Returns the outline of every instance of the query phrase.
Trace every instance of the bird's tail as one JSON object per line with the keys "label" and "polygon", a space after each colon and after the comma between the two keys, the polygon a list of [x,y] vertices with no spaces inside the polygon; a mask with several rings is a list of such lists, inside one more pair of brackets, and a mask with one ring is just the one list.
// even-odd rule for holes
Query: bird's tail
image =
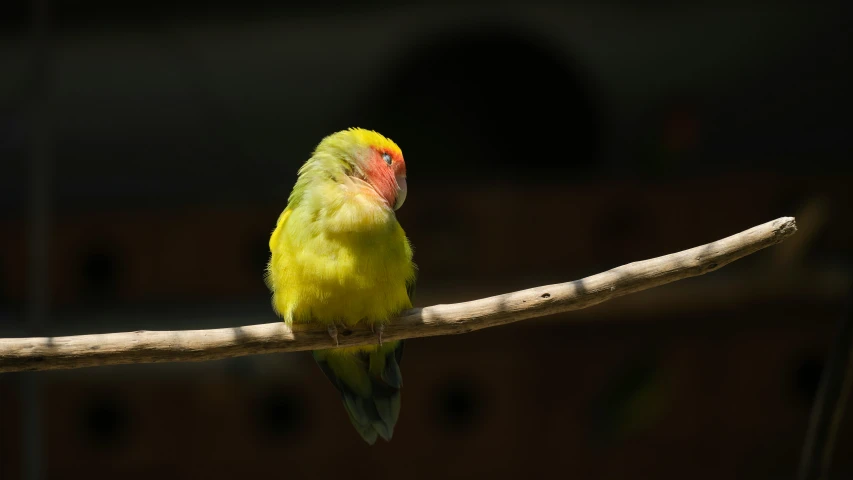
{"label": "bird's tail", "polygon": [[342,348],[312,351],[314,358],[327,377],[340,392],[344,405],[355,428],[368,444],[374,444],[378,435],[388,442],[392,437],[394,428],[400,413],[402,378],[399,365],[401,361],[403,350],[403,340],[369,347]]}

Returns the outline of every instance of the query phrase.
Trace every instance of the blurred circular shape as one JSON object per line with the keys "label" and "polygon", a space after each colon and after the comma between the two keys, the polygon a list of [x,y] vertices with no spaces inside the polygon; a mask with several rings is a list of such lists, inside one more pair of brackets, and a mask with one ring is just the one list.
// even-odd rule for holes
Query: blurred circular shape
{"label": "blurred circular shape", "polygon": [[540,37],[499,25],[476,25],[457,30],[441,32],[424,40],[388,69],[387,79],[369,99],[370,106],[355,114],[364,118],[363,125],[387,134],[400,143],[407,158],[413,158],[409,172],[417,180],[439,179],[443,181],[504,179],[514,181],[534,179],[538,182],[564,181],[569,178],[552,176],[586,174],[597,168],[600,154],[600,121],[587,81],[572,62]]}
{"label": "blurred circular shape", "polygon": [[817,394],[825,364],[823,357],[816,354],[808,354],[797,361],[793,373],[793,394],[806,406],[810,408]]}
{"label": "blurred circular shape", "polygon": [[118,291],[119,273],[119,257],[109,245],[97,245],[80,254],[80,273],[85,294],[90,298],[107,299],[115,297]]}
{"label": "blurred circular shape", "polygon": [[118,399],[111,396],[96,396],[85,406],[82,415],[82,427],[83,433],[91,445],[101,448],[115,447],[124,441],[128,436],[130,424],[130,414],[126,405]]}
{"label": "blurred circular shape", "polygon": [[437,424],[448,433],[461,433],[473,430],[482,423],[484,416],[485,395],[483,394],[482,389],[469,380],[458,378],[449,380],[438,388],[435,394],[435,399],[432,403]]}
{"label": "blurred circular shape", "polygon": [[256,411],[256,421],[259,432],[267,439],[275,439],[282,440],[293,436],[305,430],[307,423],[306,410],[303,398],[299,395],[293,392],[285,390],[276,390],[267,392],[260,398]]}

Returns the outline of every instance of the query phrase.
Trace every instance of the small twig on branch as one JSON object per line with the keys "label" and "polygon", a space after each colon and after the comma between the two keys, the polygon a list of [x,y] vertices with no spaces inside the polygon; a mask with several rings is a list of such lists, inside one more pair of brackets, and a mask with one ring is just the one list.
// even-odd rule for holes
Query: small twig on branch
{"label": "small twig on branch", "polygon": [[[782,241],[796,232],[795,218],[783,217],[709,244],[672,254],[629,264],[573,282],[544,286],[462,303],[417,308],[406,311],[385,328],[382,339],[389,341],[412,338],[464,333],[523,320],[585,308],[621,296],[713,271],[740,258]],[[241,327],[182,331],[142,331],[61,337],[0,339],[0,372],[64,369],[120,364],[210,360],[257,354],[333,348],[334,344],[325,328],[301,324],[289,328],[281,322]],[[367,328],[341,332],[339,339],[341,347],[374,344],[377,337]]]}

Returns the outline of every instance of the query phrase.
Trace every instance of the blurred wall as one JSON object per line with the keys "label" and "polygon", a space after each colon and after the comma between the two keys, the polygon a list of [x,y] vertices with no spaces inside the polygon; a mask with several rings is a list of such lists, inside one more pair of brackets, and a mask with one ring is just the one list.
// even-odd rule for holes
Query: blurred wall
{"label": "blurred wall", "polygon": [[[103,477],[231,478],[239,475],[460,477],[562,474],[592,479],[650,475],[659,478],[777,478],[794,472],[825,356],[837,322],[849,313],[850,262],[849,181],[851,84],[848,7],[796,5],[535,5],[507,2],[491,7],[372,3],[358,8],[326,2],[297,8],[249,0],[238,4],[49,3],[45,34],[31,27],[30,11],[12,9],[0,25],[0,336],[24,336],[33,332],[32,312],[46,311],[40,334],[60,335],[142,329],[212,328],[275,321],[262,278],[268,237],[301,165],[324,135],[354,125],[378,129],[398,142],[406,155],[411,193],[398,217],[413,242],[420,271],[417,305],[459,301],[542,284],[571,280],[622,264],[707,243],[780,216],[796,214],[801,231],[792,240],[714,273],[555,318],[463,336],[410,341],[403,366],[406,382],[403,412],[394,442],[369,448],[361,444],[331,388],[307,355],[276,355],[188,365],[128,366],[0,377],[0,478],[19,478],[26,470],[24,432],[39,429],[39,461],[46,478]],[[839,479],[852,471],[849,418],[835,457]],[[33,258],[46,260],[45,305],[33,306]],[[39,198],[45,203],[44,255],[32,236]],[[31,406],[25,378],[38,378],[38,409]]]}

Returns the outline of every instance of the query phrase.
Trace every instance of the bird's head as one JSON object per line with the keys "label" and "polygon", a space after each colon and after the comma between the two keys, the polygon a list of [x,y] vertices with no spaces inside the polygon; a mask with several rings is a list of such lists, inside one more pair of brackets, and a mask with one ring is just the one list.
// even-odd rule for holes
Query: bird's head
{"label": "bird's head", "polygon": [[374,131],[358,128],[351,128],[333,134],[323,139],[316,149],[314,157],[331,157],[343,162],[345,174],[357,180],[363,181],[371,187],[381,199],[385,201],[390,208],[397,210],[403,205],[407,195],[406,166],[401,150],[393,141]]}

